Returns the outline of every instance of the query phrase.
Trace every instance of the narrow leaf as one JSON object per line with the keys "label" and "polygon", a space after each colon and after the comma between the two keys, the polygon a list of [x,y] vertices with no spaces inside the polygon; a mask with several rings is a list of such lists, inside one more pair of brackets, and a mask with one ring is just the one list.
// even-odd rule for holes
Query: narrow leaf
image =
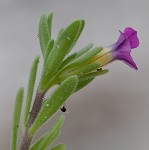
{"label": "narrow leaf", "polygon": [[34,89],[35,82],[36,78],[37,69],[39,61],[39,57],[36,57],[34,60],[33,64],[32,65],[29,77],[27,92],[27,97],[26,101],[24,114],[23,118],[23,122],[22,126],[24,132],[25,129],[27,124],[29,113],[32,100]]}
{"label": "narrow leaf", "polygon": [[21,112],[23,99],[24,89],[22,88],[20,88],[17,93],[16,98],[14,109],[13,116],[12,130],[11,137],[11,142],[10,146],[11,144],[10,149],[12,150],[16,150],[17,148],[18,131],[18,130],[20,119]]}
{"label": "narrow leaf", "polygon": [[52,150],[66,150],[66,148],[64,144],[60,144],[56,146],[52,148],[50,149]]}
{"label": "narrow leaf", "polygon": [[[80,20],[80,27],[78,31],[78,35],[76,37],[76,39],[75,39],[73,44],[72,47],[74,46],[79,37],[82,32],[85,25],[85,21],[84,20]],[[68,37],[67,38],[68,40]]]}
{"label": "narrow leaf", "polygon": [[76,52],[67,57],[60,66],[59,69],[61,69],[68,64],[74,60],[81,56],[88,51],[93,47],[93,44],[91,43],[89,44],[83,48],[78,52]]}
{"label": "narrow leaf", "polygon": [[77,20],[72,23],[65,29],[62,32],[56,41],[52,50],[47,60],[47,62],[45,68],[43,72],[44,75],[43,78],[40,83],[39,90],[42,91],[46,89],[44,89],[47,82],[50,82],[50,78],[51,80],[55,74],[56,73],[58,68],[62,62],[64,58],[69,52],[73,47],[75,45],[76,41],[81,33],[82,30],[84,26],[84,21],[82,20]]}
{"label": "narrow leaf", "polygon": [[63,28],[61,29],[60,30],[58,34],[58,38],[64,30]]}
{"label": "narrow leaf", "polygon": [[74,91],[76,88],[78,82],[78,78],[75,76],[71,76],[73,77],[70,77],[63,81],[57,89],[52,93],[51,97],[47,98],[47,99],[43,105],[35,121],[29,131],[31,135],[35,135],[34,134],[40,126],[41,126],[52,116],[53,116],[54,112],[55,114],[58,109],[59,111],[59,109],[68,98]]}
{"label": "narrow leaf", "polygon": [[71,62],[75,60],[79,57],[81,56],[92,48],[93,44],[91,43],[89,44],[80,50],[80,51],[73,54],[66,58],[60,66],[59,69],[61,69],[67,65]]}
{"label": "narrow leaf", "polygon": [[98,71],[89,73],[79,77],[78,83],[77,87],[75,91],[76,92],[83,88],[87,85],[92,81],[93,81],[96,76],[102,75],[107,73],[109,71],[107,70],[100,70]]}
{"label": "narrow leaf", "polygon": [[97,47],[87,52],[83,55],[81,56],[70,64],[69,67],[78,66],[76,65],[81,65],[88,61],[94,56],[99,53],[102,49],[101,47]]}
{"label": "narrow leaf", "polygon": [[60,70],[72,61],[76,58],[77,53],[73,53],[73,54],[67,57],[62,63],[59,68],[59,70]]}
{"label": "narrow leaf", "polygon": [[47,46],[48,43],[51,38],[49,34],[48,18],[46,15],[42,15],[40,19],[39,26],[39,36],[40,44],[43,56],[45,55],[45,53]]}
{"label": "narrow leaf", "polygon": [[81,78],[84,79],[93,78],[97,76],[103,75],[109,72],[108,71],[107,69],[104,70],[100,69],[102,70],[97,70],[99,71],[89,73],[82,76],[81,76],[80,80]]}
{"label": "narrow leaf", "polygon": [[96,62],[93,62],[93,63],[82,66],[83,67],[75,68],[77,69],[68,74],[71,75],[69,76],[76,75],[80,76],[93,71],[98,69],[100,66],[100,64]]}
{"label": "narrow leaf", "polygon": [[47,46],[44,58],[44,62],[46,63],[48,56],[49,56],[52,49],[54,45],[54,40],[50,40]]}
{"label": "narrow leaf", "polygon": [[89,44],[83,48],[77,53],[76,58],[80,57],[81,56],[88,51],[93,47],[93,44],[91,43]]}
{"label": "narrow leaf", "polygon": [[48,22],[49,35],[50,40],[51,39],[51,35],[52,25],[53,13],[52,13],[48,15],[47,24]]}
{"label": "narrow leaf", "polygon": [[47,134],[45,134],[45,135],[41,137],[36,141],[35,142],[35,143],[31,145],[29,150],[37,150],[40,144],[44,138]]}
{"label": "narrow leaf", "polygon": [[91,81],[93,81],[95,77],[89,78],[84,78],[80,77],[78,83],[77,87],[75,91],[76,92],[88,85]]}
{"label": "narrow leaf", "polygon": [[63,72],[67,72],[66,71],[76,67],[80,67],[84,65],[85,63],[89,63],[89,60],[90,62],[93,57],[94,56],[99,53],[102,49],[101,47],[97,47],[87,52],[83,55],[79,57],[77,58],[79,59],[76,59],[69,64],[63,69],[61,70],[60,74],[62,74]]}
{"label": "narrow leaf", "polygon": [[72,69],[65,71],[67,72],[62,72],[64,73],[60,74],[57,81],[61,82],[62,81],[68,77],[73,75],[77,75],[79,77],[89,73],[91,73],[96,70],[100,67],[100,64],[97,62],[93,62],[93,63],[80,66],[81,67],[74,68],[71,70]]}
{"label": "narrow leaf", "polygon": [[40,138],[31,146],[30,150],[42,150],[46,148],[54,142],[60,133],[60,130],[64,122],[64,117],[62,114],[57,120],[53,126],[54,127],[50,128],[50,130]]}

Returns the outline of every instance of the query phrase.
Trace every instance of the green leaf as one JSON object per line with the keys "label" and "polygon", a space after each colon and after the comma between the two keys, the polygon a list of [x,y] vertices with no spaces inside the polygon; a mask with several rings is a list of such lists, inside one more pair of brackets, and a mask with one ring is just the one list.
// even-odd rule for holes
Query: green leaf
{"label": "green leaf", "polygon": [[31,127],[29,131],[30,134],[33,135],[34,135],[34,134],[40,126],[41,126],[52,116],[56,113],[63,104],[68,98],[75,90],[78,82],[78,80],[77,76],[74,76],[70,77],[63,81],[57,89],[52,93],[51,97],[47,98],[47,99],[44,103],[35,121]]}
{"label": "green leaf", "polygon": [[99,53],[102,49],[101,47],[97,47],[87,52],[83,55],[79,57],[77,58],[79,59],[76,59],[69,64],[64,68],[61,70],[59,74],[63,74],[63,73],[72,69],[76,67],[77,69],[77,67],[81,67],[85,65],[86,62],[86,64],[90,63],[90,62],[93,57],[94,56]]}
{"label": "green leaf", "polygon": [[64,144],[60,144],[56,146],[52,148],[50,149],[52,150],[66,150],[66,148]]}
{"label": "green leaf", "polygon": [[80,65],[84,65],[85,62],[89,62],[90,59],[101,51],[103,49],[101,47],[97,47],[87,52],[83,55],[79,57],[79,58],[75,60],[70,64],[68,65],[69,69],[70,67],[74,67]]}
{"label": "green leaf", "polygon": [[70,73],[69,72],[69,76],[76,75],[80,76],[93,71],[98,69],[100,66],[101,65],[97,62],[93,62],[93,63],[82,66],[83,67],[76,68],[76,70],[75,70]]}
{"label": "green leaf", "polygon": [[72,54],[65,59],[60,66],[59,69],[60,70],[72,61],[76,58],[77,53],[74,53]]}
{"label": "green leaf", "polygon": [[23,99],[24,91],[24,89],[22,88],[20,88],[17,93],[16,98],[14,109],[13,116],[12,131],[11,136],[11,140],[10,149],[12,150],[16,150],[17,148],[17,142],[18,134],[18,130],[20,119],[21,112]]}
{"label": "green leaf", "polygon": [[60,130],[64,122],[65,117],[62,115],[61,115],[55,123],[53,127],[52,128],[51,127],[49,131],[40,138],[31,146],[30,150],[43,150],[45,149],[54,142],[60,133]]}
{"label": "green leaf", "polygon": [[76,58],[80,57],[81,56],[88,51],[93,47],[93,43],[91,43],[89,44],[83,48],[77,53]]}
{"label": "green leaf", "polygon": [[97,62],[92,62],[94,63],[84,65],[80,67],[74,68],[76,69],[69,70],[65,72],[62,73],[62,75],[61,73],[57,79],[58,82],[60,82],[67,78],[68,77],[73,75],[77,75],[79,77],[84,75],[88,73],[90,73],[96,70],[100,67],[100,64]]}
{"label": "green leaf", "polygon": [[58,34],[58,38],[60,35],[64,30],[63,27],[62,30],[61,28]]}
{"label": "green leaf", "polygon": [[[81,25],[80,26],[77,37],[76,38],[74,42],[74,45],[71,46],[73,47],[74,46],[80,35],[82,32],[85,25],[85,20],[80,20]],[[67,39],[69,39],[68,36]]]}
{"label": "green leaf", "polygon": [[88,85],[91,81],[93,81],[95,77],[89,78],[84,78],[80,77],[80,79],[79,79],[77,87],[75,91],[76,92]]}
{"label": "green leaf", "polygon": [[79,77],[78,83],[77,87],[75,91],[76,92],[83,88],[87,85],[92,81],[94,80],[96,76],[102,75],[107,73],[109,71],[107,70],[100,70],[96,72],[92,72]]}
{"label": "green leaf", "polygon": [[47,24],[48,22],[49,35],[49,36],[51,40],[51,35],[52,25],[53,13],[52,13],[48,15]]}
{"label": "green leaf", "polygon": [[45,52],[49,41],[51,38],[49,32],[50,32],[49,29],[49,24],[48,26],[49,23],[48,22],[50,22],[50,18],[49,21],[48,20],[48,19],[47,15],[42,15],[40,19],[39,26],[39,37],[41,49],[43,56],[45,56]]}
{"label": "green leaf", "polygon": [[77,20],[72,23],[65,29],[62,32],[56,41],[52,50],[47,60],[47,62],[43,72],[43,77],[40,83],[39,90],[40,91],[44,91],[46,87],[44,86],[47,85],[47,82],[50,82],[50,78],[51,80],[55,74],[56,73],[58,68],[62,62],[64,58],[70,51],[72,49],[81,33],[84,26],[84,21],[82,20]]}
{"label": "green leaf", "polygon": [[70,63],[71,62],[79,57],[85,53],[92,48],[93,44],[92,43],[88,44],[86,47],[82,48],[79,52],[76,52],[72,54],[63,61],[59,68],[59,70],[60,70]]}
{"label": "green leaf", "polygon": [[23,119],[23,123],[22,126],[24,132],[25,129],[27,124],[29,113],[32,100],[34,89],[36,77],[37,69],[39,61],[39,57],[36,57],[34,60],[33,64],[32,65],[29,77],[27,92],[27,96],[25,108]]}
{"label": "green leaf", "polygon": [[50,40],[47,46],[45,54],[44,61],[46,63],[48,56],[49,56],[52,49],[54,45],[54,40]]}
{"label": "green leaf", "polygon": [[107,73],[108,73],[109,70],[105,69],[105,70],[100,69],[102,70],[97,70],[99,71],[89,73],[82,76],[81,76],[80,80],[81,78],[84,79],[93,78],[97,76],[103,75]]}

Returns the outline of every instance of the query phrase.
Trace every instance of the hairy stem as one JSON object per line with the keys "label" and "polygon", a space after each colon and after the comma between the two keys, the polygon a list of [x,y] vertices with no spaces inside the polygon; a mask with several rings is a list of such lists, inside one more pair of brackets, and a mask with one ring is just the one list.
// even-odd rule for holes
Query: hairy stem
{"label": "hairy stem", "polygon": [[30,145],[31,143],[32,138],[33,137],[29,136],[28,130],[27,128],[23,136],[19,150],[29,150]]}
{"label": "hairy stem", "polygon": [[42,105],[42,104],[44,97],[45,93],[41,93],[37,91],[34,103],[30,114],[27,127],[30,128],[31,126],[34,122],[39,112]]}
{"label": "hairy stem", "polygon": [[29,129],[34,122],[39,112],[42,105],[43,100],[44,98],[45,92],[41,93],[37,91],[34,103],[29,117],[28,122],[25,133],[24,133],[21,143],[19,150],[29,150],[29,149],[33,135],[29,135]]}

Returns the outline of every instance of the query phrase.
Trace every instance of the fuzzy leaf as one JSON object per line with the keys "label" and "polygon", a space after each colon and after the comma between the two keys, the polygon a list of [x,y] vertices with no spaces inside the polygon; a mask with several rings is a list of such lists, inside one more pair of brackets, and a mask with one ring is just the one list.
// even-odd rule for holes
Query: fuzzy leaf
{"label": "fuzzy leaf", "polygon": [[60,133],[60,130],[64,122],[65,117],[62,115],[61,115],[55,123],[53,127],[51,128],[50,129],[50,130],[41,137],[31,146],[30,150],[43,150],[45,149],[54,142]]}
{"label": "fuzzy leaf", "polygon": [[64,60],[62,64],[60,65],[59,69],[61,69],[71,62],[79,57],[85,53],[92,48],[93,44],[92,43],[88,44],[86,47],[82,48],[79,52],[76,52],[72,54]]}
{"label": "fuzzy leaf", "polygon": [[47,46],[44,58],[44,62],[46,63],[48,56],[49,56],[52,49],[54,45],[54,40],[50,40]]}
{"label": "fuzzy leaf", "polygon": [[58,34],[58,38],[60,35],[64,30],[63,27],[62,30],[61,28]]}
{"label": "fuzzy leaf", "polygon": [[85,79],[92,78],[98,76],[103,75],[109,72],[108,71],[107,69],[103,70],[101,68],[101,70],[94,72],[89,73],[82,76],[80,77],[83,79],[84,79],[87,78]]}
{"label": "fuzzy leaf", "polygon": [[77,87],[75,91],[76,92],[88,85],[91,81],[93,81],[95,77],[89,78],[84,78],[84,79],[80,77],[80,79],[79,79]]}
{"label": "fuzzy leaf", "polygon": [[24,91],[24,89],[22,88],[20,88],[17,93],[16,98],[14,109],[13,116],[12,130],[11,137],[11,142],[10,146],[11,144],[10,149],[12,150],[16,150],[17,148],[17,147],[18,131],[20,119],[21,112],[23,99]]}
{"label": "fuzzy leaf", "polygon": [[93,47],[93,44],[91,43],[89,44],[83,48],[77,53],[76,58],[80,57],[81,56],[88,51]]}
{"label": "fuzzy leaf", "polygon": [[51,35],[52,25],[53,13],[52,13],[48,15],[47,24],[48,24],[49,36],[51,40]]}
{"label": "fuzzy leaf", "polygon": [[56,41],[52,50],[48,58],[47,57],[47,62],[43,72],[43,78],[40,83],[39,89],[40,91],[44,91],[45,89],[45,84],[46,86],[48,81],[49,83],[51,78],[52,79],[55,74],[56,73],[58,68],[62,62],[64,58],[69,52],[72,49],[81,33],[84,26],[84,21],[82,20],[77,20],[72,23],[65,29],[62,32]]}
{"label": "fuzzy leaf", "polygon": [[100,66],[100,64],[96,62],[93,62],[93,63],[82,66],[83,67],[75,68],[77,69],[72,72],[68,74],[70,75],[68,76],[76,75],[80,76],[93,71],[98,69]]}
{"label": "fuzzy leaf", "polygon": [[44,57],[47,46],[48,43],[51,38],[49,32],[48,19],[47,15],[42,15],[40,19],[39,26],[39,37],[41,49],[43,55]]}
{"label": "fuzzy leaf", "polygon": [[36,77],[37,69],[39,61],[39,57],[36,57],[32,65],[29,77],[27,92],[27,96],[25,108],[23,119],[23,122],[22,127],[24,132],[25,129],[27,124],[29,112],[30,110],[30,106],[32,101],[33,91],[34,93],[34,88]]}
{"label": "fuzzy leaf", "polygon": [[62,63],[59,68],[59,70],[60,70],[72,61],[76,58],[77,53],[73,53],[73,54],[67,57]]}
{"label": "fuzzy leaf", "polygon": [[71,76],[73,77],[70,77],[63,81],[56,90],[52,93],[51,97],[47,98],[47,99],[44,103],[35,121],[31,127],[29,131],[31,135],[35,135],[34,134],[40,126],[41,126],[52,116],[53,116],[54,112],[55,114],[56,112],[63,104],[68,98],[75,90],[78,82],[78,78],[75,76]]}
{"label": "fuzzy leaf", "polygon": [[64,144],[60,144],[50,149],[51,150],[66,150],[66,148]]}
{"label": "fuzzy leaf", "polygon": [[79,57],[77,58],[79,59],[76,59],[69,64],[63,69],[61,71],[59,74],[61,74],[68,70],[68,71],[71,70],[71,69],[79,66],[80,67],[84,65],[85,63],[89,63],[89,59],[90,61],[92,57],[99,53],[102,49],[103,48],[97,47],[87,52],[83,55]]}
{"label": "fuzzy leaf", "polygon": [[77,87],[75,91],[76,92],[83,88],[87,85],[92,81],[94,80],[96,76],[102,75],[107,73],[109,71],[107,70],[100,70],[96,72],[92,72],[79,77],[78,83]]}
{"label": "fuzzy leaf", "polygon": [[97,47],[87,52],[83,55],[81,56],[70,64],[69,67],[71,67],[81,65],[88,61],[94,56],[99,53],[102,49],[101,47]]}

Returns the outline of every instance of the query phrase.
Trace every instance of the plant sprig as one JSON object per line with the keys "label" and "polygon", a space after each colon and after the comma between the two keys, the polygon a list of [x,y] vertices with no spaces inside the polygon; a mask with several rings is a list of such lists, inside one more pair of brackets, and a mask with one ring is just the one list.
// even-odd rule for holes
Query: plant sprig
{"label": "plant sprig", "polygon": [[[50,146],[51,150],[65,150],[65,147],[62,143],[52,148],[51,144],[55,141],[59,134],[60,129],[64,122],[64,116],[60,116],[56,122],[51,129],[41,136],[36,142],[31,145],[32,140],[38,129],[42,127],[44,123],[51,119],[51,118],[60,108],[64,103],[70,96],[84,87],[88,84],[97,76],[104,74],[108,72],[108,70],[103,70],[101,69],[97,71],[100,67],[100,63],[94,61],[94,57],[104,49],[101,47],[92,48],[93,44],[89,44],[83,48],[79,51],[72,54],[68,56],[69,53],[75,45],[84,28],[85,22],[84,20],[77,20],[73,22],[65,28],[61,30],[57,38],[53,40],[51,35],[52,31],[52,22],[53,14],[47,15],[42,15],[40,19],[39,26],[39,39],[41,50],[43,56],[44,62],[41,77],[38,86],[36,90],[35,98],[32,96],[35,91],[35,86],[37,70],[38,70],[39,57],[36,57],[32,65],[29,78],[23,118],[22,123],[22,128],[23,132],[22,139],[19,150],[43,150]],[[22,108],[23,94],[23,89],[20,89],[17,94],[15,107],[14,112],[12,133],[11,144],[11,150],[16,150],[17,144],[18,126],[21,112]],[[45,97],[45,95],[49,89],[57,84],[57,87],[51,96]]]}

